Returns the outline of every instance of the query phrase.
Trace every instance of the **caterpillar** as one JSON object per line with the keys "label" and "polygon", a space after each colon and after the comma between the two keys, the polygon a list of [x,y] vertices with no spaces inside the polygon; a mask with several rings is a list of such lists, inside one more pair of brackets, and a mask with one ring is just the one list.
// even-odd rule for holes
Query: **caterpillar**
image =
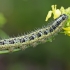
{"label": "caterpillar", "polygon": [[51,39],[49,38],[55,35],[59,32],[60,32],[60,31],[64,25],[64,24],[68,17],[66,14],[63,14],[61,15],[53,21],[50,25],[43,27],[28,34],[22,35],[24,36],[17,37],[6,39],[0,40],[0,51],[9,50],[9,51],[13,51],[15,49],[24,49],[28,47],[29,46],[36,46],[38,43],[45,42],[49,39]]}

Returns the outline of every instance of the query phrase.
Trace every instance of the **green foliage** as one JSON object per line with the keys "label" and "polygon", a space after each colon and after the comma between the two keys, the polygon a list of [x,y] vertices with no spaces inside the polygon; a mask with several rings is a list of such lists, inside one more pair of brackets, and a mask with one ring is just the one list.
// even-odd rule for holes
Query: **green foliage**
{"label": "green foliage", "polygon": [[0,13],[0,28],[4,26],[4,25],[7,21],[6,18],[5,18],[3,13]]}

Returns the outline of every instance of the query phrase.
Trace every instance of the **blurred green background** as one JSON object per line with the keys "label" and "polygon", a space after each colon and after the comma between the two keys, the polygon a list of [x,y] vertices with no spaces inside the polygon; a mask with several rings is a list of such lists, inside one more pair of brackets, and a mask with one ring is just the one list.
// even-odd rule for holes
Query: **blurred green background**
{"label": "blurred green background", "polygon": [[[34,48],[32,47],[30,47],[23,51],[19,50],[21,51],[10,53],[4,54],[0,54],[0,70],[70,70],[70,37],[66,36],[62,34],[58,34],[52,42],[46,42],[45,44],[41,44]],[[70,1],[68,0],[0,0],[0,38],[8,38],[9,36],[12,37],[20,35],[31,31],[37,28],[39,28],[48,23],[45,22],[45,18],[49,10],[51,10],[51,5],[56,4],[59,9],[62,5],[63,6],[66,8],[70,6]]]}

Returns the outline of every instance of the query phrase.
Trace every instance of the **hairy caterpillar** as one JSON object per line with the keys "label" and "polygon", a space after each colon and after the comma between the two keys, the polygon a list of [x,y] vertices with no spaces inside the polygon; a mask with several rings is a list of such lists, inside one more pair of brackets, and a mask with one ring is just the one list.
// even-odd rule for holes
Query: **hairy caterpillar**
{"label": "hairy caterpillar", "polygon": [[18,37],[11,38],[2,40],[0,40],[0,50],[2,51],[6,50],[13,51],[14,49],[18,49],[19,48],[24,49],[28,47],[29,46],[36,46],[38,43],[47,41],[47,39],[48,39],[60,31],[64,25],[64,24],[68,17],[66,14],[63,14],[61,15],[52,22],[52,24],[41,28],[41,29],[36,30],[28,34]]}

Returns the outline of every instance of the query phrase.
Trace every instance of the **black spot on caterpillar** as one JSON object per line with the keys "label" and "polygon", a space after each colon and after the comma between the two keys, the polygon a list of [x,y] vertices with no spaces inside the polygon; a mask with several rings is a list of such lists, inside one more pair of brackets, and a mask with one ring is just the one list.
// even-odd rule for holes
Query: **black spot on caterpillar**
{"label": "black spot on caterpillar", "polygon": [[55,19],[51,25],[43,27],[28,34],[18,37],[11,38],[2,40],[0,40],[0,49],[1,51],[6,50],[13,51],[14,49],[18,49],[19,48],[24,49],[28,47],[29,46],[35,46],[39,43],[44,42],[48,41],[46,40],[48,39],[52,36],[53,36],[61,30],[64,25],[64,24],[68,17],[66,14],[63,14],[61,15],[57,18]]}

